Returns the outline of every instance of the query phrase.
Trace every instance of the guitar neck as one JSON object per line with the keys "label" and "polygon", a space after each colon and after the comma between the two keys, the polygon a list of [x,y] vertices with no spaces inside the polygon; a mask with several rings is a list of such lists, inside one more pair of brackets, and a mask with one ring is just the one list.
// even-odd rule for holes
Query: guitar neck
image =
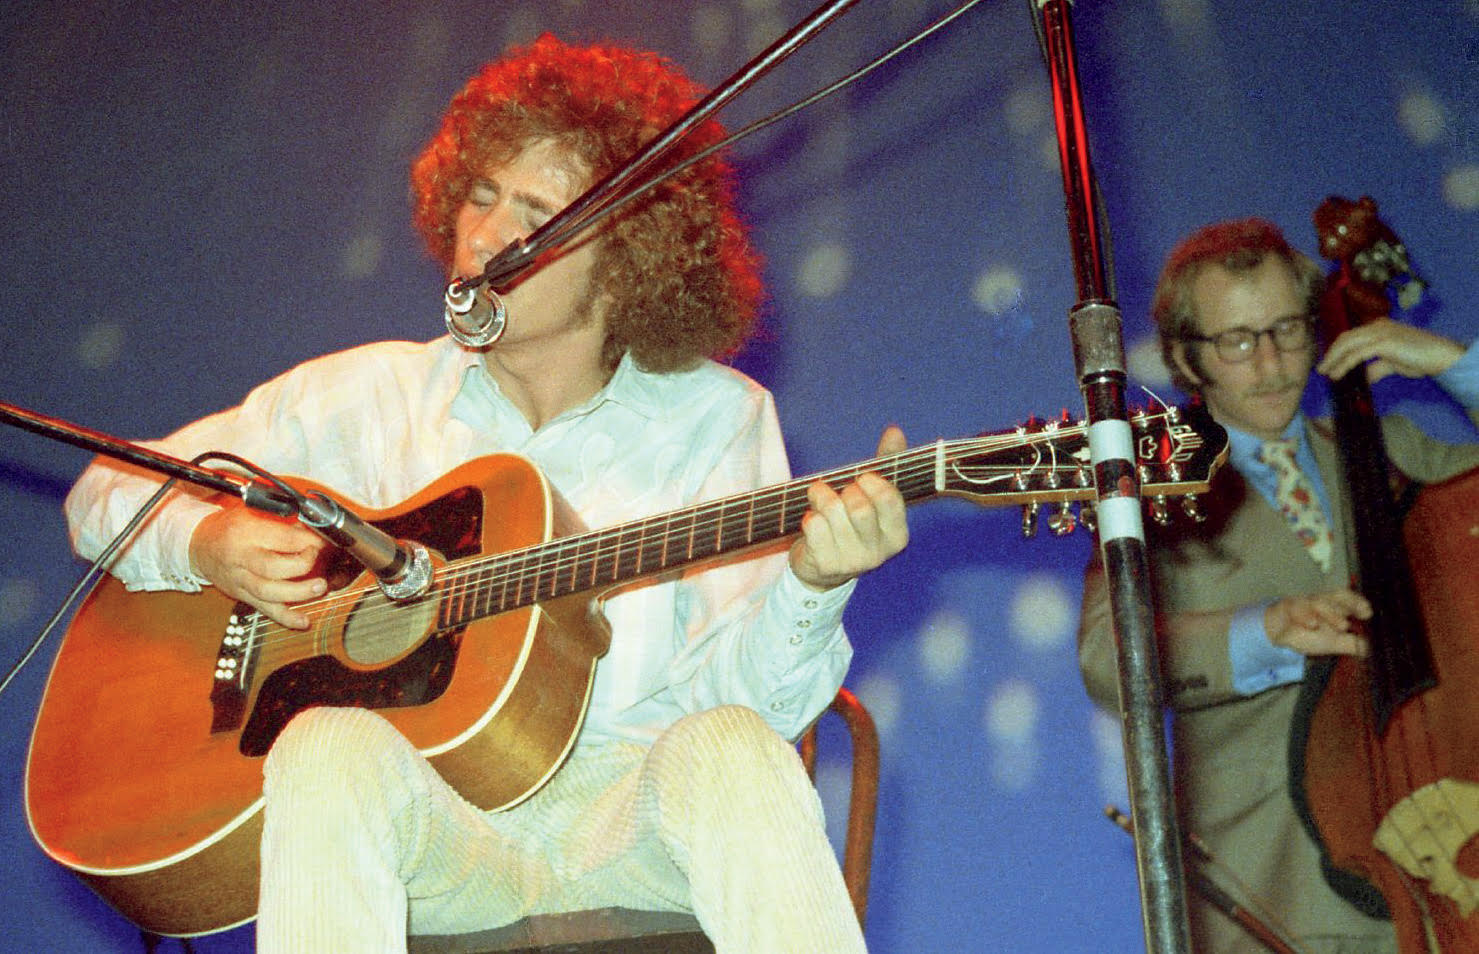
{"label": "guitar neck", "polygon": [[937,444],[875,459],[757,490],[491,557],[481,557],[449,565],[442,584],[456,598],[444,600],[442,625],[453,626],[532,604],[662,574],[693,564],[762,546],[797,534],[809,505],[806,488],[820,479],[838,491],[864,473],[873,470],[893,483],[910,505],[940,493],[943,446]]}

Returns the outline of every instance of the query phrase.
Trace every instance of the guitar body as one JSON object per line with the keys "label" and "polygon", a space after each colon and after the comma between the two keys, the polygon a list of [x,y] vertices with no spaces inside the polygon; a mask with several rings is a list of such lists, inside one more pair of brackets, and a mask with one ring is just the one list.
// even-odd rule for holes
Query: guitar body
{"label": "guitar body", "polygon": [[78,610],[53,666],[34,729],[26,773],[26,804],[31,830],[44,851],[70,869],[130,920],[155,934],[192,935],[230,928],[256,915],[264,754],[292,714],[317,705],[341,705],[375,709],[408,738],[460,794],[484,809],[507,808],[536,790],[561,765],[581,725],[595,664],[610,639],[588,596],[567,596],[447,628],[437,625],[442,605],[458,597],[445,591],[460,559],[532,547],[570,529],[566,512],[532,464],[505,454],[465,463],[392,510],[357,512],[398,538],[417,541],[432,551],[437,579],[430,594],[404,605],[390,603],[368,577],[331,548],[325,569],[332,589],[307,634],[275,629],[255,653],[238,658],[230,648],[233,616],[248,611],[210,588],[199,593],[130,592],[107,576]]}

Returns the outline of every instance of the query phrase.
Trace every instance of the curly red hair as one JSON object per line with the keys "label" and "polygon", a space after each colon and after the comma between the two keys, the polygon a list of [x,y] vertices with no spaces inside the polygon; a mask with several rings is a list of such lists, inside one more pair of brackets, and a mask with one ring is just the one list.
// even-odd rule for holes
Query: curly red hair
{"label": "curly red hair", "polygon": [[[702,91],[675,66],[658,55],[605,46],[573,47],[547,34],[485,67],[453,98],[438,131],[413,165],[411,175],[415,224],[434,258],[449,268],[453,257],[455,219],[473,181],[491,166],[510,161],[535,142],[553,140],[591,174],[592,183],[607,175],[694,105]],[[671,372],[705,357],[725,358],[737,351],[750,336],[761,297],[760,261],[734,208],[732,168],[713,156],[661,184],[604,222],[594,271],[595,293],[609,296],[605,358],[611,368],[628,352],[644,369]],[[722,139],[725,130],[711,119],[685,137],[669,161],[675,163]]]}

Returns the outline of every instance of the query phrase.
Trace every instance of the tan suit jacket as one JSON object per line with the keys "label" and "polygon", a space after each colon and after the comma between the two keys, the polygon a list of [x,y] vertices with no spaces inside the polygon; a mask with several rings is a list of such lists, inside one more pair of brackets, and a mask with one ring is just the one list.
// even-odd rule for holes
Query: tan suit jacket
{"label": "tan suit jacket", "polygon": [[[1158,641],[1165,694],[1174,713],[1172,761],[1177,804],[1183,830],[1197,833],[1309,952],[1395,952],[1390,923],[1364,915],[1334,892],[1322,877],[1317,849],[1297,818],[1291,798],[1287,751],[1291,720],[1300,687],[1296,682],[1244,697],[1233,688],[1226,623],[1218,619]],[[1332,568],[1323,574],[1278,513],[1231,468],[1222,469],[1203,505],[1210,518],[1201,525],[1181,523],[1149,533],[1152,593],[1158,616],[1263,606],[1286,596],[1341,587],[1348,581],[1346,495],[1332,433],[1325,422],[1313,422],[1307,432],[1336,515]],[[1091,697],[1114,713],[1118,711],[1117,668],[1105,574],[1095,558],[1086,574],[1079,638],[1080,668]],[[1426,484],[1479,466],[1479,445],[1448,446],[1430,439],[1405,419],[1392,417],[1383,424],[1391,461],[1406,475]],[[1192,896],[1188,897],[1196,954],[1265,951],[1240,928]]]}

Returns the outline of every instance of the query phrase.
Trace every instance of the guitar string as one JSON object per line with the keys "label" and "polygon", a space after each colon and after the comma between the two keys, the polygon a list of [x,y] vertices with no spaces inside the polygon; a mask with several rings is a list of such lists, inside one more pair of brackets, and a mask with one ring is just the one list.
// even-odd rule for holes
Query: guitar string
{"label": "guitar string", "polygon": [[[664,557],[670,542],[650,539],[653,528],[680,526],[690,542],[711,537],[721,540],[741,518],[748,526],[766,525],[795,511],[794,505],[805,500],[805,488],[817,480],[836,481],[872,470],[891,474],[897,483],[933,474],[938,462],[938,446],[932,444],[758,491],[707,502],[691,508],[515,550],[450,564],[441,576],[437,592],[443,604],[476,599],[520,579],[533,581],[535,599],[522,599],[506,610],[538,601],[546,580],[557,587],[560,576],[571,575],[584,564],[594,573],[591,586],[573,588],[570,592],[596,587],[603,569],[621,573],[621,554],[642,553],[661,544]],[[324,624],[332,623],[335,613],[376,594],[374,585],[342,591],[297,606],[316,619],[307,631],[285,628],[254,612],[243,621],[255,636],[253,648],[262,652],[301,640],[313,640]],[[994,435],[949,442],[953,454],[1015,446],[1038,451],[1037,460],[986,466],[982,482],[1046,470],[1041,458],[1058,456],[1053,441],[1082,433],[1082,425],[1024,435]],[[356,615],[355,625],[373,626],[393,617],[398,624],[409,607],[386,600]],[[1048,465],[1054,470],[1077,470],[1055,464]],[[703,553],[694,560],[722,554]],[[1051,453],[1041,453],[1044,442]]]}
{"label": "guitar string", "polygon": [[[608,581],[611,586],[644,573],[640,568],[623,578],[621,555],[636,553],[638,562],[651,547],[662,546],[657,574],[666,568],[672,526],[691,520],[683,534],[692,542],[714,535],[721,550],[688,556],[677,565],[722,555],[725,530],[742,515],[749,529],[786,516],[805,496],[805,487],[818,480],[833,481],[853,477],[870,470],[888,473],[899,483],[933,474],[939,464],[940,446],[938,442],[751,493],[742,493],[670,513],[515,550],[452,563],[441,574],[437,587],[438,607],[473,605],[499,588],[503,594],[485,613],[475,614],[474,619],[534,604],[542,599],[598,588],[604,568],[617,575]],[[252,650],[261,654],[319,639],[341,610],[355,610],[357,634],[371,640],[387,624],[400,628],[410,607],[383,597],[374,605],[361,605],[378,594],[374,586],[341,591],[297,606],[315,619],[307,630],[288,629],[253,611],[245,625],[252,634]],[[1074,464],[1059,464],[1058,440],[1085,434],[1086,425],[1079,423],[1028,433],[993,434],[947,442],[952,454],[1015,447],[1036,451],[1036,459],[973,468],[988,475],[977,479],[982,484],[1021,474],[1075,472],[1083,468],[1072,455],[1063,455]],[[518,582],[513,605],[508,605],[508,586],[517,581],[532,581],[531,597],[525,598],[526,584]],[[590,583],[576,586],[575,573],[584,565],[591,569]],[[560,576],[570,575],[570,589],[560,594]],[[663,526],[666,538],[651,539],[651,530]],[[444,614],[439,611],[436,629],[441,629]],[[543,587],[546,581],[553,590],[545,597]],[[454,620],[456,626],[473,620]],[[1157,421],[1162,413],[1148,416]]]}

